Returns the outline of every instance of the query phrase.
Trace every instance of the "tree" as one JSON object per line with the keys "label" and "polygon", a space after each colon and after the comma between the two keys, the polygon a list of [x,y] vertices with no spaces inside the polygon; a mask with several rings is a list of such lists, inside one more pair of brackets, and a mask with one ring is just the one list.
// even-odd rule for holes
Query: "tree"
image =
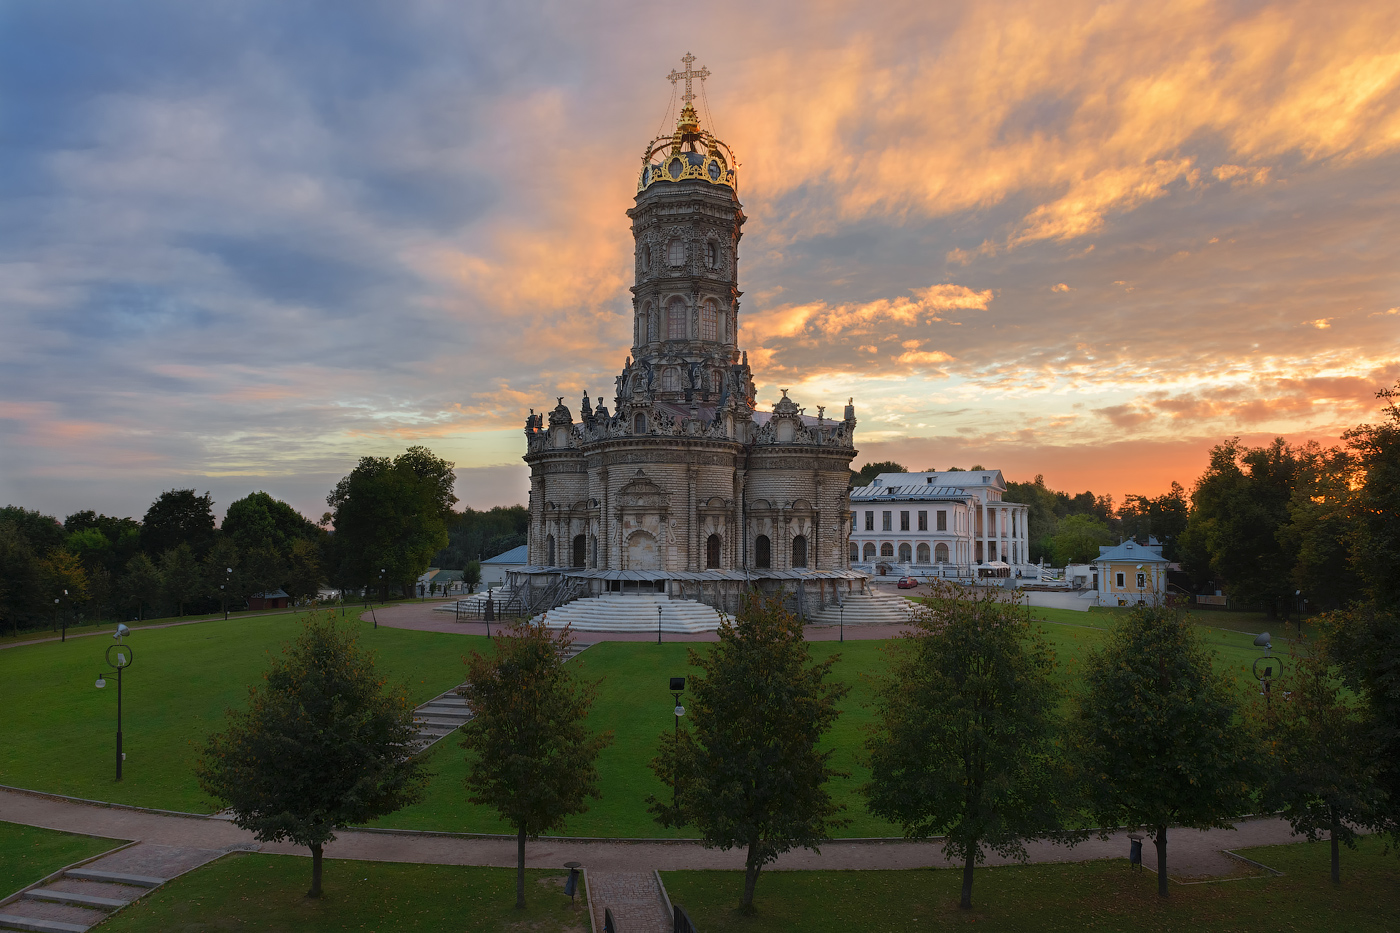
{"label": "tree", "polygon": [[18,635],[20,622],[31,619],[41,598],[42,578],[40,563],[28,538],[23,532],[20,524],[12,519],[0,518],[0,617],[9,622],[13,634]]}
{"label": "tree", "polygon": [[293,542],[300,539],[315,540],[318,533],[315,525],[286,503],[259,490],[229,504],[220,530],[242,550],[270,546],[285,556],[289,553]]}
{"label": "tree", "polygon": [[161,558],[161,574],[166,602],[176,607],[178,616],[183,616],[186,604],[202,595],[205,590],[205,575],[189,543],[183,542],[164,553]]}
{"label": "tree", "polygon": [[464,569],[468,561],[486,559],[527,543],[530,518],[528,507],[518,505],[506,507],[495,507],[485,512],[466,507],[449,522],[449,545],[432,558],[432,565],[448,569]]}
{"label": "tree", "polygon": [[481,582],[482,578],[481,563],[477,560],[471,560],[466,563],[463,572],[463,585],[467,593],[474,593]]}
{"label": "tree", "polygon": [[1185,489],[1175,480],[1167,493],[1154,497],[1132,494],[1125,496],[1124,502],[1118,511],[1118,521],[1123,534],[1145,545],[1150,537],[1156,537],[1163,546],[1163,556],[1170,560],[1178,559],[1177,542],[1187,525],[1189,514],[1189,502]]}
{"label": "tree", "polygon": [[846,823],[826,787],[829,778],[845,775],[830,766],[832,751],[818,748],[839,714],[837,705],[850,688],[826,680],[838,656],[811,663],[800,620],[777,600],[755,593],[746,597],[738,618],[721,622],[718,643],[705,653],[689,650],[690,665],[702,672],[690,679],[690,713],[678,734],[662,733],[660,752],[650,767],[674,793],[672,802],[648,797],[649,808],[663,826],[695,825],[707,847],[746,848],[746,870],[741,909],[751,913],[756,882],[762,867],[796,846],[816,850],[834,828]]}
{"label": "tree", "polygon": [[908,472],[907,467],[894,461],[880,461],[867,464],[858,471],[854,473],[850,484],[854,487],[868,486],[880,473],[901,473]]}
{"label": "tree", "polygon": [[453,465],[422,447],[413,447],[395,459],[366,457],[326,498],[333,510],[334,536],[332,540],[333,576],[340,585],[361,585],[378,580],[383,569],[386,584],[397,582],[407,595],[414,581],[428,568],[430,559],[448,543],[446,525],[455,498],[451,491],[454,480]]}
{"label": "tree", "polygon": [[1280,807],[1295,832],[1315,841],[1325,835],[1330,840],[1332,881],[1340,884],[1340,843],[1355,849],[1357,834],[1354,827],[1372,822],[1376,811],[1376,758],[1369,748],[1365,721],[1358,703],[1344,695],[1325,641],[1304,654],[1294,650],[1289,667],[1271,692],[1273,697],[1258,714],[1271,757],[1269,799],[1271,807]]}
{"label": "tree", "polygon": [[299,538],[292,541],[288,552],[285,589],[292,597],[312,599],[318,597],[324,577],[321,567],[319,546],[313,541],[305,538]]}
{"label": "tree", "polygon": [[1372,821],[1374,827],[1389,834],[1400,845],[1400,612],[1369,600],[1333,616],[1328,627],[1329,658],[1337,665],[1345,686],[1361,698],[1365,735],[1376,765],[1375,784],[1382,796]]}
{"label": "tree", "polygon": [[1289,521],[1289,508],[1298,471],[1297,453],[1280,438],[1267,447],[1244,448],[1236,437],[1212,449],[1208,470],[1197,482],[1192,499],[1192,511],[1181,543],[1187,565],[1198,581],[1214,576],[1226,582],[1232,596],[1246,604],[1261,605],[1273,619],[1281,601],[1292,598],[1294,588],[1287,572],[1291,566],[1280,540],[1280,530]]}
{"label": "tree", "polygon": [[219,599],[221,610],[226,610],[237,596],[246,596],[242,591],[243,575],[241,571],[241,556],[237,547],[227,536],[221,534],[202,561],[203,589],[206,594]]}
{"label": "tree", "polygon": [[160,555],[182,543],[188,543],[197,557],[202,557],[214,540],[215,526],[211,495],[207,492],[202,496],[196,496],[193,489],[178,489],[164,492],[154,501],[146,513],[141,526],[140,539],[142,549],[149,555]]}
{"label": "tree", "polygon": [[1384,420],[1378,424],[1363,424],[1343,435],[1354,455],[1361,481],[1354,498],[1353,511],[1357,528],[1354,544],[1354,558],[1368,597],[1378,606],[1400,610],[1400,381],[1395,387],[1382,390],[1376,394],[1383,402]]}
{"label": "tree", "polygon": [[1052,682],[1053,660],[1044,640],[1031,629],[1020,606],[995,592],[967,597],[958,586],[938,589],[915,619],[914,627],[893,650],[889,674],[876,682],[876,730],[866,742],[871,759],[871,779],[864,789],[872,813],[900,824],[910,839],[944,834],[944,853],[964,863],[960,908],[970,909],[974,867],[983,860],[987,849],[1025,861],[1025,839],[1048,836],[1059,829],[1061,808],[1055,791],[1063,779],[1054,742],[1058,690]]}
{"label": "tree", "polygon": [[518,621],[493,639],[493,655],[488,658],[474,651],[467,660],[467,680],[459,691],[475,715],[463,728],[462,747],[468,751],[468,801],[494,808],[517,832],[516,908],[525,908],[524,867],[526,841],[562,825],[568,816],[586,811],[589,799],[599,798],[596,756],[612,741],[612,733],[593,734],[585,723],[596,694],[596,684],[580,683],[564,662],[564,651],[573,640],[567,629],[552,633],[544,624]]}
{"label": "tree", "polygon": [[86,600],[88,593],[88,575],[80,558],[63,548],[51,548],[41,563],[41,570],[46,601],[52,600],[54,605],[66,610],[76,603]]}
{"label": "tree", "polygon": [[1060,504],[1059,500],[1064,494],[1058,494],[1046,487],[1043,475],[1037,474],[1032,482],[1008,482],[1006,491],[1003,497],[1004,501],[1029,505],[1027,531],[1029,546],[1028,560],[1038,561],[1044,557],[1053,560],[1050,551],[1050,539],[1058,520],[1057,508]]}
{"label": "tree", "polygon": [[1340,608],[1354,600],[1362,588],[1357,565],[1351,557],[1358,530],[1354,510],[1354,486],[1365,480],[1357,474],[1356,459],[1344,449],[1322,447],[1313,441],[1297,450],[1298,470],[1288,509],[1288,522],[1280,527],[1277,537],[1292,568],[1291,579],[1292,585],[1318,607]]}
{"label": "tree", "polygon": [[375,820],[421,798],[427,777],[420,762],[409,754],[414,737],[413,708],[404,687],[386,685],[372,654],[361,649],[351,628],[338,626],[329,614],[312,613],[297,638],[273,661],[261,684],[250,687],[247,709],[229,711],[228,729],[211,736],[195,771],[202,790],[229,805],[234,823],[264,842],[289,840],[312,851],[312,885],[307,897],[321,896],[323,844],[334,840],[336,828]]}
{"label": "tree", "polygon": [[1167,827],[1230,828],[1232,817],[1249,809],[1257,768],[1254,741],[1242,722],[1236,689],[1224,676],[1214,673],[1209,652],[1181,613],[1161,605],[1137,607],[1109,636],[1103,648],[1090,654],[1084,671],[1085,692],[1079,696],[1074,718],[1073,749],[1089,814],[1103,828],[1126,825],[1151,829],[1156,846],[1159,896],[1167,896]]}
{"label": "tree", "polygon": [[1050,540],[1050,552],[1055,566],[1065,566],[1071,563],[1085,563],[1099,556],[1099,546],[1111,543],[1112,539],[1108,529],[1102,522],[1090,516],[1080,514],[1067,517],[1059,522]]}
{"label": "tree", "polygon": [[160,598],[163,590],[163,579],[160,569],[143,553],[138,553],[127,563],[121,586],[125,602],[136,609],[139,618],[143,618],[143,607],[150,605],[155,605]]}

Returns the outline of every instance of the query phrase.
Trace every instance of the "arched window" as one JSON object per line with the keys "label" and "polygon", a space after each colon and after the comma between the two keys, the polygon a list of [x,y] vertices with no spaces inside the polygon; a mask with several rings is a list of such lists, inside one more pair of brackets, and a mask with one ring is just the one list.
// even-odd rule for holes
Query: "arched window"
{"label": "arched window", "polygon": [[700,339],[706,341],[716,341],[718,337],[718,320],[719,316],[717,307],[713,299],[707,299],[702,306],[700,316]]}
{"label": "arched window", "polygon": [[718,261],[718,251],[717,244],[713,241],[706,242],[706,265],[712,269],[716,268]]}
{"label": "arched window", "polygon": [[675,367],[667,367],[662,373],[661,387],[663,391],[678,392],[680,387],[679,380],[679,370]]}
{"label": "arched window", "polygon": [[586,566],[587,554],[587,540],[585,535],[582,534],[574,536],[572,544],[572,561],[571,566],[575,568],[582,568]]}
{"label": "arched window", "polygon": [[645,303],[643,311],[643,318],[644,324],[640,325],[645,328],[645,338],[647,342],[656,342],[658,339],[657,324],[652,303],[649,301]]}
{"label": "arched window", "polygon": [[641,435],[647,433],[647,423],[645,414],[638,412],[634,418],[634,434]]}
{"label": "arched window", "polygon": [[898,558],[901,563],[908,563],[912,562],[912,551],[911,546],[907,543],[900,543],[898,551]]}
{"label": "arched window", "polygon": [[708,536],[706,544],[706,567],[709,569],[718,569],[721,565],[721,538],[716,534],[712,534]]}
{"label": "arched window", "polygon": [[849,557],[850,561],[855,562],[860,561],[859,546],[856,542],[851,542],[849,546]]}
{"label": "arched window", "polygon": [[916,562],[920,564],[926,564],[930,563],[930,550],[927,543],[921,543],[917,546],[916,553]]}
{"label": "arched window", "polygon": [[670,299],[667,306],[667,340],[684,340],[688,338],[687,311],[684,300],[677,296]]}
{"label": "arched window", "polygon": [[946,544],[940,543],[935,546],[934,553],[936,563],[944,564],[949,562],[949,550]]}
{"label": "arched window", "polygon": [[893,544],[889,542],[881,543],[880,554],[881,558],[894,558],[894,551]]}
{"label": "arched window", "polygon": [[556,562],[556,547],[554,535],[547,536],[547,547],[546,566],[554,566]]}
{"label": "arched window", "polygon": [[807,540],[805,536],[801,535],[796,535],[792,542],[792,566],[796,568],[806,568],[808,559],[807,550]]}
{"label": "arched window", "polygon": [[864,560],[867,562],[873,562],[876,557],[876,547],[874,543],[868,542],[864,546]]}
{"label": "arched window", "polygon": [[756,568],[767,569],[771,567],[771,542],[767,535],[759,535],[755,541],[755,564]]}
{"label": "arched window", "polygon": [[672,239],[668,245],[667,260],[669,265],[674,267],[683,265],[685,261],[685,255],[686,251],[684,242],[679,239]]}

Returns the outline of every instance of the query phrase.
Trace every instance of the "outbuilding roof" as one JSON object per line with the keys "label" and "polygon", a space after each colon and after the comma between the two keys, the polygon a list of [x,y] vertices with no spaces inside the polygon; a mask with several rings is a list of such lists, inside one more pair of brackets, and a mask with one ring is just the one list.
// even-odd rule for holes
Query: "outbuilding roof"
{"label": "outbuilding roof", "polygon": [[482,560],[482,564],[525,564],[528,559],[528,545],[521,545],[493,557]]}
{"label": "outbuilding roof", "polygon": [[1101,546],[1099,556],[1094,559],[1093,563],[1113,561],[1130,561],[1138,563],[1169,563],[1161,554],[1161,546],[1142,546],[1130,540],[1114,546]]}

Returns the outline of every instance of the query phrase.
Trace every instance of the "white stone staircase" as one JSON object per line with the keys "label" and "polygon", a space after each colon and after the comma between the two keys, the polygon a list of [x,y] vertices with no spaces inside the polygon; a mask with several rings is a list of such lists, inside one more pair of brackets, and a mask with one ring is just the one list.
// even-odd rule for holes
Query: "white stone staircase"
{"label": "white stone staircase", "polygon": [[713,608],[694,600],[669,598],[659,594],[605,594],[595,597],[580,598],[542,614],[532,621],[543,619],[549,628],[562,628],[567,625],[574,631],[619,632],[656,632],[658,628],[658,608],[660,612],[660,629],[663,633],[692,634],[716,631],[720,625],[721,615]]}
{"label": "white stone staircase", "polygon": [[[907,598],[876,593],[855,593],[845,597],[844,625],[906,625],[912,618],[916,608]],[[808,614],[808,624],[837,625],[842,623],[841,607],[833,603]]]}

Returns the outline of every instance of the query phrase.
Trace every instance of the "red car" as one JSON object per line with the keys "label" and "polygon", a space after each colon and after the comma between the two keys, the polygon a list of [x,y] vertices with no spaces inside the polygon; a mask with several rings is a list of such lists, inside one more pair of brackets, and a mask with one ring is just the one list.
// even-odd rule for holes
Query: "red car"
{"label": "red car", "polygon": [[916,588],[918,585],[918,581],[911,577],[901,577],[897,582],[897,588],[902,589]]}

